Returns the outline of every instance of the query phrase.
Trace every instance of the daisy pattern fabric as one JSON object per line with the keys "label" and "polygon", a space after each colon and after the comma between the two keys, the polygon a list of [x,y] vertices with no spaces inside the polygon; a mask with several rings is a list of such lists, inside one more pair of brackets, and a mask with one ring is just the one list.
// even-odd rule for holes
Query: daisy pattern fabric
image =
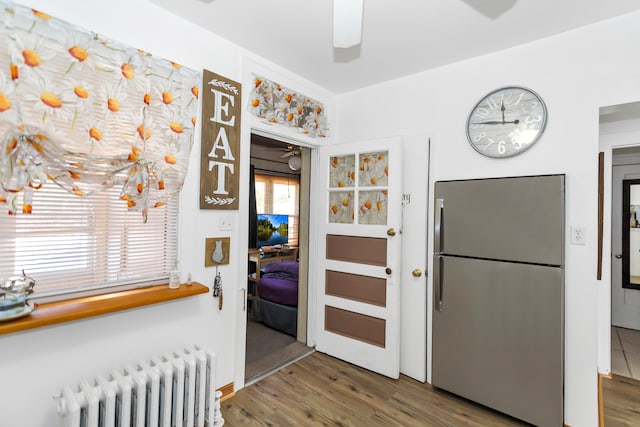
{"label": "daisy pattern fabric", "polygon": [[200,73],[92,33],[40,12],[4,0],[0,1],[0,202],[7,203],[9,214],[32,213],[33,192],[54,183],[78,196],[88,196],[116,184],[122,187],[121,199],[130,209],[142,211],[145,221],[149,208],[164,206],[168,198],[180,191],[185,177],[195,129]]}
{"label": "daisy pattern fabric", "polygon": [[295,128],[300,132],[312,137],[326,137],[329,131],[327,118],[323,104],[306,96],[260,76],[254,74],[254,86],[250,98],[249,111],[255,116],[262,120]]}

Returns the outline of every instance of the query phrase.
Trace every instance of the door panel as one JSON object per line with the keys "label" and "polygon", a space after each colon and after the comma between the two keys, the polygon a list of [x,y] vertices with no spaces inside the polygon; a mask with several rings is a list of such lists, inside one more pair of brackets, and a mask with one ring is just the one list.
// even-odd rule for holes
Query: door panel
{"label": "door panel", "polygon": [[399,345],[400,263],[401,237],[399,232],[388,232],[390,228],[399,231],[401,227],[402,192],[402,152],[399,138],[344,144],[320,148],[319,182],[325,185],[323,199],[324,222],[321,217],[319,252],[323,257],[319,261],[319,272],[323,282],[318,288],[317,350],[396,379],[399,375]]}
{"label": "door panel", "polygon": [[383,307],[386,307],[386,280],[362,275],[326,270],[325,283],[325,294],[339,297],[371,304]]}
{"label": "door panel", "polygon": [[325,330],[333,332],[341,335],[384,348],[385,346],[385,320],[375,317],[337,308],[329,306],[325,306]]}
{"label": "door panel", "polygon": [[379,238],[350,236],[329,234],[325,237],[327,242],[326,249],[326,255],[327,259],[350,262],[380,266],[386,266],[387,262],[387,252],[386,248],[387,242],[387,238]]}

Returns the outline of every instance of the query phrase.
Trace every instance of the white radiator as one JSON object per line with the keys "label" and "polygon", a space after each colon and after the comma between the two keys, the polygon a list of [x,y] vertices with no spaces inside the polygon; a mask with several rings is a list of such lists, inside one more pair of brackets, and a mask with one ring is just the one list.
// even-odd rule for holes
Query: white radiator
{"label": "white radiator", "polygon": [[93,379],[83,381],[76,387],[64,387],[59,398],[57,410],[65,427],[206,427],[221,426],[224,422],[219,411],[219,393],[215,393],[215,355],[195,346],[191,348],[169,353],[130,365],[105,375],[100,375]]}

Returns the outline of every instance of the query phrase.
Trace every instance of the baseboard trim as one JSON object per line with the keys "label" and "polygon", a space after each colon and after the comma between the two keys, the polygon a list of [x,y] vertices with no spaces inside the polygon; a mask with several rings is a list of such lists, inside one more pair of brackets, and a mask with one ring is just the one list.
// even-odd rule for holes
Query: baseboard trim
{"label": "baseboard trim", "polygon": [[610,373],[606,374],[599,373],[598,376],[598,417],[599,427],[604,427],[605,423],[604,422],[604,412],[603,391],[603,379],[612,379],[612,375]]}
{"label": "baseboard trim", "polygon": [[222,392],[221,402],[226,400],[234,395],[235,395],[234,387],[234,383],[232,382],[221,387],[217,390]]}

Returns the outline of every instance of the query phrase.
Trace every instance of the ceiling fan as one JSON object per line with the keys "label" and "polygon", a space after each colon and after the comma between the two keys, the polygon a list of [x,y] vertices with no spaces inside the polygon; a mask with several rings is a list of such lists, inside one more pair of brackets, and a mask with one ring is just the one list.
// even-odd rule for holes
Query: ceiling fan
{"label": "ceiling fan", "polygon": [[301,148],[296,146],[288,146],[287,149],[288,151],[281,155],[281,158],[285,158],[289,157],[288,164],[289,168],[294,171],[299,171],[302,165],[301,157]]}
{"label": "ceiling fan", "polygon": [[301,159],[301,147],[293,145],[288,145],[287,147],[277,148],[274,149],[286,151],[279,158],[289,158],[288,163],[289,168],[294,171],[300,170],[302,164]]}
{"label": "ceiling fan", "polygon": [[334,0],[333,5],[333,45],[337,48],[349,48],[360,44],[362,34],[363,6],[364,0]]}
{"label": "ceiling fan", "polygon": [[[364,0],[333,0],[333,46],[336,48],[350,48],[360,44],[362,37],[362,32]],[[513,7],[517,0],[504,0],[500,2],[484,2],[476,0],[462,0],[466,3],[484,15],[494,19]]]}

